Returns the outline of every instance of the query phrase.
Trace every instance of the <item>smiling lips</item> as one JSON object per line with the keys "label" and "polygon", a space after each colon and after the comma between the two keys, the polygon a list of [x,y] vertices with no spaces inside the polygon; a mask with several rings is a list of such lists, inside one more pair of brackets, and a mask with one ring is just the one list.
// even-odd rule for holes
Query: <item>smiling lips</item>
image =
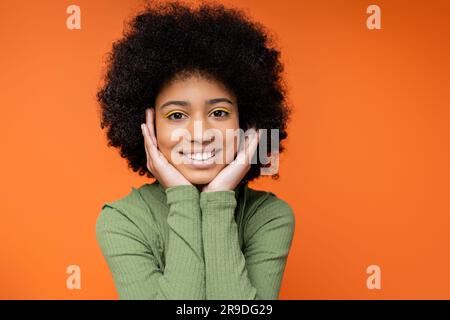
{"label": "smiling lips", "polygon": [[[216,151],[215,149],[209,152],[179,152],[186,160],[187,158],[187,163],[185,164],[192,165],[197,168],[206,168],[210,167],[214,165],[214,160],[216,155]],[[217,150],[218,153],[221,150]]]}
{"label": "smiling lips", "polygon": [[211,151],[213,152],[207,152],[185,153],[181,153],[185,156],[190,159],[200,161],[205,161],[215,156],[215,150]]}

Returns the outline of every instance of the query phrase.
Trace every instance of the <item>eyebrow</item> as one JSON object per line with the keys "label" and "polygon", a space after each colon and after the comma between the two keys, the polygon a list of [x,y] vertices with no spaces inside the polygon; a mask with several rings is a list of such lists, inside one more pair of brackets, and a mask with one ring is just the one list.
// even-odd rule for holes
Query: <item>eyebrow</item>
{"label": "eyebrow", "polygon": [[[226,98],[215,98],[217,99],[213,99],[205,101],[205,104],[206,106],[215,104],[221,102],[226,102],[232,105],[233,105],[233,102]],[[182,106],[190,106],[190,103],[187,101],[179,101],[173,100],[175,101],[169,101],[161,105],[160,109],[172,104]]]}

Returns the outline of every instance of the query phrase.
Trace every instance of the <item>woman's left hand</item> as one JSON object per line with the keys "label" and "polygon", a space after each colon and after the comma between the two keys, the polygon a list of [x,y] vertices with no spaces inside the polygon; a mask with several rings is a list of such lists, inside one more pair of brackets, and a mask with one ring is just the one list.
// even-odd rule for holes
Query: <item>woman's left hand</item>
{"label": "woman's left hand", "polygon": [[257,148],[261,133],[260,131],[253,128],[249,128],[246,133],[243,148],[238,153],[235,159],[223,169],[219,173],[211,182],[203,187],[201,192],[208,192],[232,190],[236,187],[251,167],[251,163],[250,162]]}

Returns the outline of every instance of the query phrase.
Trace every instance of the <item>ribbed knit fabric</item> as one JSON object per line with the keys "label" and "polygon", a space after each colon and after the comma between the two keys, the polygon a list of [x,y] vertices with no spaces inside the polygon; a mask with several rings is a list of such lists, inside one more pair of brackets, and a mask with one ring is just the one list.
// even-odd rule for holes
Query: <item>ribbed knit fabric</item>
{"label": "ribbed knit fabric", "polygon": [[231,191],[199,192],[195,186],[183,185],[164,189],[159,181],[133,188],[128,195],[103,205],[96,224],[96,234],[99,245],[111,272],[120,299],[195,300],[216,300],[229,299],[242,300],[277,299],[295,228],[295,217],[289,204],[272,193],[249,188],[247,184],[240,185]]}

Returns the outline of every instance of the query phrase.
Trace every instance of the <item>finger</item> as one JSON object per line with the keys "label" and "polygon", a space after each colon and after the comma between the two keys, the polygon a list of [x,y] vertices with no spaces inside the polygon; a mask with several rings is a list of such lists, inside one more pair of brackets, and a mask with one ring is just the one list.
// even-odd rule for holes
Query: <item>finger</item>
{"label": "finger", "polygon": [[240,150],[239,150],[235,160],[235,163],[240,164],[246,164],[246,153],[248,148],[249,142],[249,130],[246,130],[244,134],[244,138],[242,142]]}
{"label": "finger", "polygon": [[254,127],[252,127],[247,130],[246,129],[245,136],[245,140],[244,147],[245,152],[247,152],[249,145],[249,143],[251,140],[255,131]]}
{"label": "finger", "polygon": [[152,144],[146,131],[146,126],[145,124],[141,124],[141,127],[142,133],[144,137],[144,145],[146,153],[147,161],[147,165],[148,169],[152,172],[153,175],[153,160],[149,149],[149,145]]}
{"label": "finger", "polygon": [[142,126],[145,139],[147,145],[148,155],[149,155],[153,165],[154,163],[154,162],[159,160],[159,156],[158,149],[153,142],[150,136],[149,130],[147,125],[145,124],[142,125]]}
{"label": "finger", "polygon": [[149,155],[148,149],[146,145],[145,147],[146,148],[147,160],[147,168],[150,172],[153,176],[154,174],[154,167],[150,156]]}
{"label": "finger", "polygon": [[154,130],[154,111],[152,108],[148,108],[146,111],[146,124],[149,130],[149,135],[155,145],[156,146],[157,146],[157,142]]}
{"label": "finger", "polygon": [[251,134],[251,135],[248,142],[248,147],[246,151],[246,160],[250,165],[252,160],[258,145],[259,139],[261,133],[258,130],[256,133],[256,131]]}

